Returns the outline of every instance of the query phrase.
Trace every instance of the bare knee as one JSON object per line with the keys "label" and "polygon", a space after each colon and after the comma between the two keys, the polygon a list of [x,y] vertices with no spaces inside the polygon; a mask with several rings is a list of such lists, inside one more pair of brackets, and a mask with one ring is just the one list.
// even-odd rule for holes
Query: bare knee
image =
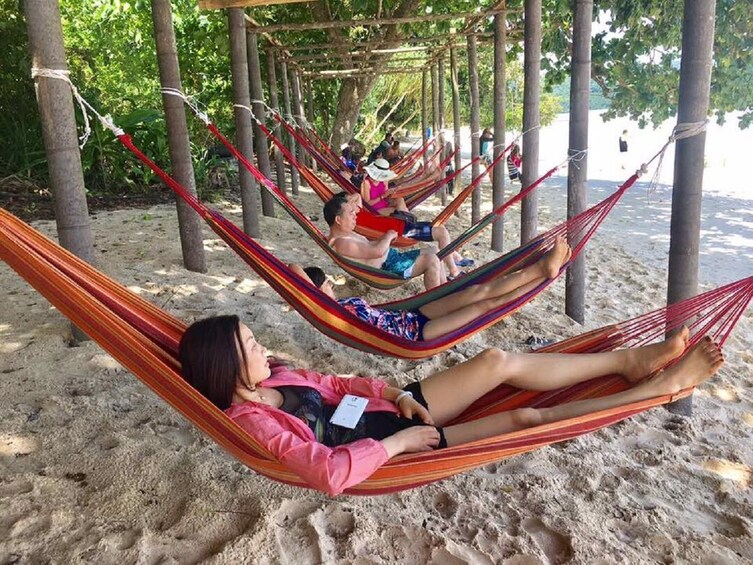
{"label": "bare knee", "polygon": [[515,410],[510,413],[512,423],[515,429],[524,429],[540,425],[543,421],[540,411],[534,408],[521,408]]}
{"label": "bare knee", "polygon": [[498,368],[504,367],[510,354],[500,348],[490,348],[481,352],[477,357],[493,367]]}

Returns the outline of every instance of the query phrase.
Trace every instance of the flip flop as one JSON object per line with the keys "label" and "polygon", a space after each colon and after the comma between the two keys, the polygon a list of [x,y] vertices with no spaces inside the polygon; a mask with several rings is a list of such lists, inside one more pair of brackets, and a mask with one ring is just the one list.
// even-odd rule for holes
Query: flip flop
{"label": "flip flop", "polygon": [[455,261],[456,266],[461,267],[468,267],[473,266],[476,262],[472,259],[468,258],[462,258],[461,260],[457,261]]}

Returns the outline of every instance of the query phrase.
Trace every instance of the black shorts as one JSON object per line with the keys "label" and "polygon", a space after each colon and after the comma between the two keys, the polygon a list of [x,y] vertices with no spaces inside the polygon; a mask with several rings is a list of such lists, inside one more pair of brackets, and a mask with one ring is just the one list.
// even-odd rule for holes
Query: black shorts
{"label": "black shorts", "polygon": [[[410,427],[426,425],[420,418],[414,416],[410,419],[388,412],[372,412],[366,414],[366,437],[378,440],[384,439],[402,430]],[[405,386],[403,390],[411,392],[416,401],[428,410],[429,406],[421,391],[421,383],[418,381]],[[447,443],[443,429],[440,427],[436,427],[440,437],[440,441],[436,449],[447,448]]]}

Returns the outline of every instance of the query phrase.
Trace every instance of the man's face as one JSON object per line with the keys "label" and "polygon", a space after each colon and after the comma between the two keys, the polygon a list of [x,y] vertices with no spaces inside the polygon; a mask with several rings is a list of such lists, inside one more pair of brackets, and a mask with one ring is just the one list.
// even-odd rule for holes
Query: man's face
{"label": "man's face", "polygon": [[349,200],[343,204],[339,218],[341,228],[347,231],[353,231],[356,226],[356,222],[357,208],[354,203]]}

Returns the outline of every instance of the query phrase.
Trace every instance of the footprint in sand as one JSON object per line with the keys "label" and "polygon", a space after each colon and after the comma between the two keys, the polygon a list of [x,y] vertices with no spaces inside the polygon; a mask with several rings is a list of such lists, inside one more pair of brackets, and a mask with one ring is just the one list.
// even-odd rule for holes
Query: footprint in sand
{"label": "footprint in sand", "polygon": [[527,532],[545,555],[550,563],[565,563],[571,559],[573,555],[573,549],[568,537],[551,529],[537,518],[527,518],[521,524],[524,531]]}
{"label": "footprint in sand", "polygon": [[305,565],[323,563],[323,557],[319,542],[319,535],[314,527],[307,518],[320,507],[318,503],[313,501],[307,502],[292,500],[286,500],[281,504],[280,509],[276,514],[275,521],[278,527],[275,534],[280,560],[284,564],[297,564]]}
{"label": "footprint in sand", "polygon": [[26,480],[20,479],[5,485],[0,485],[0,499],[1,499],[27,493],[33,491],[33,483]]}

